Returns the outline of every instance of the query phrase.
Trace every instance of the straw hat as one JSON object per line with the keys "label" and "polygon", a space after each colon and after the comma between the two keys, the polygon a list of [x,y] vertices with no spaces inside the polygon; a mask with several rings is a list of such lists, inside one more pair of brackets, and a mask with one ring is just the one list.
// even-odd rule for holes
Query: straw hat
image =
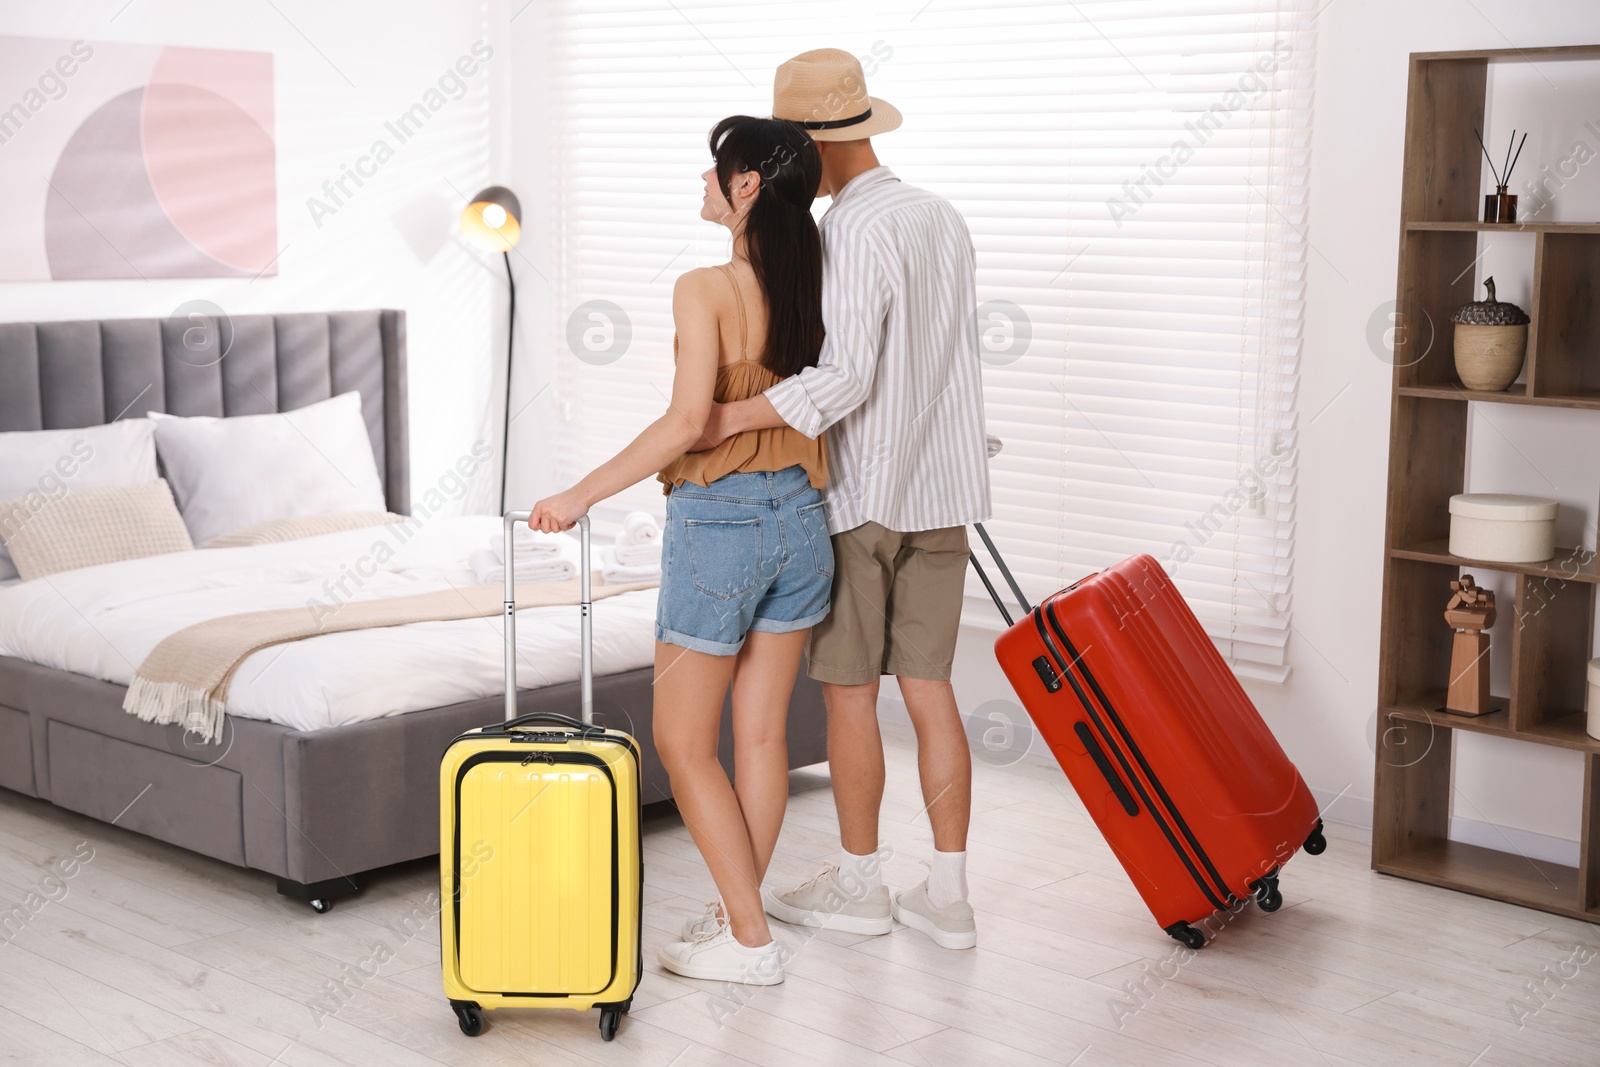
{"label": "straw hat", "polygon": [[843,141],[863,139],[896,129],[901,123],[901,114],[892,104],[867,94],[864,74],[858,58],[847,52],[832,48],[807,51],[778,66],[774,80],[773,117],[794,121],[806,128],[816,141]]}

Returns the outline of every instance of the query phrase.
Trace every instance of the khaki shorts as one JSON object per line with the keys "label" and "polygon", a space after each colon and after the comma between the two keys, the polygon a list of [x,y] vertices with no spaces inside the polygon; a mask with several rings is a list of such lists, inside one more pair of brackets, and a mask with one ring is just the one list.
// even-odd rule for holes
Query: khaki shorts
{"label": "khaki shorts", "polygon": [[835,566],[830,614],[811,630],[807,646],[809,676],[820,681],[841,684],[866,684],[883,674],[929,680],[949,680],[957,638],[969,551],[965,526],[910,533],[896,533],[872,521],[832,537]]}

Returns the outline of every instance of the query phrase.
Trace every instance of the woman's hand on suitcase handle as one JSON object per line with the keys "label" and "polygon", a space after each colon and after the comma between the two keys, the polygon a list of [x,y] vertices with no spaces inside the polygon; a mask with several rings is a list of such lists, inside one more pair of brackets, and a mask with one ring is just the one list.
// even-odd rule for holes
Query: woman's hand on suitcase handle
{"label": "woman's hand on suitcase handle", "polygon": [[547,533],[560,532],[572,529],[580,518],[587,514],[588,506],[575,487],[546,498],[534,504],[528,524],[530,529]]}

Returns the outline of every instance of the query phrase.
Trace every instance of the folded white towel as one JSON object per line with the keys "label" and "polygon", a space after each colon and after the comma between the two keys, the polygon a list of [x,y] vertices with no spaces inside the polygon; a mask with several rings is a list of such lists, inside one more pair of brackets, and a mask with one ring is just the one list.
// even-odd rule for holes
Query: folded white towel
{"label": "folded white towel", "polygon": [[[519,561],[515,570],[515,583],[520,584],[545,581],[563,581],[578,576],[578,563],[575,558],[538,561]],[[484,584],[503,584],[505,575],[505,567],[495,555],[487,550],[477,550],[469,556],[468,562],[478,582]]]}
{"label": "folded white towel", "polygon": [[614,542],[614,556],[617,565],[626,568],[659,568],[662,539],[662,529],[654,517],[644,512],[633,512],[626,516]]}
{"label": "folded white towel", "polygon": [[659,568],[661,556],[661,543],[654,544],[618,545],[610,549],[619,565],[627,567],[654,567]]}
{"label": "folded white towel", "polygon": [[[578,540],[565,534],[548,534],[523,530],[538,539],[536,549],[525,551],[524,542],[519,538],[515,544],[516,554],[514,573],[516,583],[568,580],[578,575],[581,558],[581,546]],[[493,548],[475,551],[467,559],[479,583],[499,584],[504,582],[505,572],[500,539],[496,537]]]}
{"label": "folded white towel", "polygon": [[662,573],[658,558],[654,563],[638,565],[627,565],[618,560],[618,551],[613,545],[600,548],[599,553],[603,582],[607,585],[646,581],[659,581]]}
{"label": "folded white towel", "polygon": [[633,512],[624,517],[622,529],[615,538],[615,547],[658,544],[661,540],[662,531],[660,525],[652,515],[642,512]]}
{"label": "folded white towel", "polygon": [[[525,561],[539,561],[563,558],[571,547],[578,545],[574,537],[564,533],[547,533],[530,529],[526,524],[518,524],[514,531],[513,546],[519,564]],[[491,538],[489,547],[497,560],[503,562],[503,537],[498,533]]]}

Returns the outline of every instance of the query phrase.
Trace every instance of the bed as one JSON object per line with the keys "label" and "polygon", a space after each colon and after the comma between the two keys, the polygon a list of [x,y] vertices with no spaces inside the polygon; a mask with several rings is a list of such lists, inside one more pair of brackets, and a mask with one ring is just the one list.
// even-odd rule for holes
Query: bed
{"label": "bed", "polygon": [[[502,718],[502,697],[490,694],[391,715],[369,708],[345,721],[279,714],[294,725],[230,711],[220,744],[203,743],[179,728],[141,722],[121,709],[126,686],[107,680],[115,671],[62,669],[51,661],[86,663],[42,647],[22,655],[0,655],[0,786],[227,862],[274,875],[280,892],[325,911],[334,899],[356,892],[368,872],[437,853],[437,767],[447,741],[465,730]],[[151,410],[178,415],[245,415],[300,408],[352,390],[361,392],[363,415],[390,511],[411,514],[404,312],[383,310],[234,317],[232,346],[222,360],[204,365],[189,359],[183,341],[188,321],[152,319],[0,324],[0,431],[85,428]],[[604,672],[605,658],[597,654],[596,721],[630,730],[644,746],[645,802],[669,800],[670,786],[651,745],[651,672],[648,667]],[[825,722],[819,687],[801,672],[791,709],[788,736],[791,767],[825,760]],[[578,687],[553,668],[541,686],[519,692],[519,711],[573,711]],[[620,626],[646,626],[641,594],[627,593],[596,606],[596,635],[603,635],[606,603]],[[23,599],[43,580],[0,587],[0,604]],[[639,660],[633,628],[611,662]],[[731,731],[724,708],[723,762],[731,767]],[[34,598],[28,620],[49,618],[46,600]],[[256,549],[196,550],[197,557]],[[159,560],[142,580],[161,582]],[[64,588],[75,581],[71,572],[57,577]],[[540,627],[523,624],[518,639]],[[523,671],[523,685],[541,682]]]}

